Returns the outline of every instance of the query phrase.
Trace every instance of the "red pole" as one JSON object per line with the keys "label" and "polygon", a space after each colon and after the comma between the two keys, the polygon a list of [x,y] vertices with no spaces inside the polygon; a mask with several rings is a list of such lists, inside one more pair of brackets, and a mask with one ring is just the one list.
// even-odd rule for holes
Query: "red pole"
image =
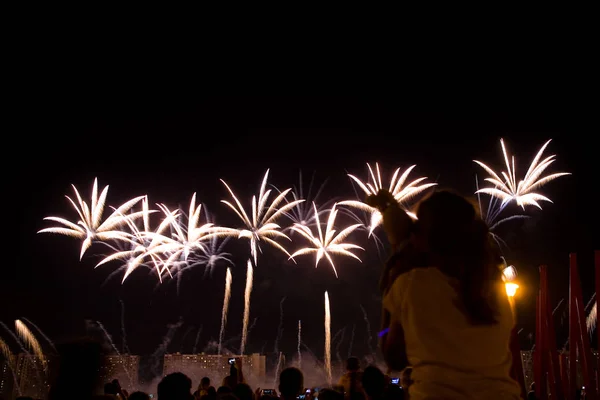
{"label": "red pole", "polygon": [[577,345],[578,323],[576,318],[577,310],[574,286],[575,286],[577,262],[575,253],[571,253],[569,256],[570,263],[569,274],[569,382],[568,399],[575,400],[577,385]]}
{"label": "red pole", "polygon": [[600,396],[600,375],[598,372],[598,368],[600,368],[600,363],[599,359],[600,355],[600,326],[597,325],[600,323],[600,315],[599,311],[600,307],[599,301],[600,291],[600,251],[596,250],[595,253],[595,278],[596,300],[596,327],[597,341],[596,345],[597,355],[595,359],[596,363],[596,384],[597,396]]}
{"label": "red pole", "polygon": [[539,292],[536,298],[536,319],[535,342],[535,349],[533,355],[533,365],[534,379],[536,398],[541,399],[541,394],[542,386],[546,386],[541,382],[543,381],[542,376],[542,360],[541,356],[542,352],[542,326],[541,321],[542,319],[540,295]]}
{"label": "red pole", "polygon": [[[548,294],[546,297],[546,340],[549,357],[549,373],[550,385],[553,391],[552,396],[555,398],[564,398],[564,388],[563,388],[558,356],[556,345],[555,329],[550,300]],[[547,290],[547,273],[544,271],[545,279],[545,285]],[[545,265],[543,270],[546,270]]]}

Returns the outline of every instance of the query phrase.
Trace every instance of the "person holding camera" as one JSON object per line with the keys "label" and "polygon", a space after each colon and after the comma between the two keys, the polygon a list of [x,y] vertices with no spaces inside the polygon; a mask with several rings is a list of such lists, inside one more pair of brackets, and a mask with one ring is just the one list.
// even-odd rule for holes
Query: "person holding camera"
{"label": "person holding camera", "polygon": [[520,387],[509,375],[512,359],[509,345],[514,319],[501,276],[500,261],[486,225],[478,215],[473,205],[463,197],[448,191],[435,192],[419,204],[416,223],[411,221],[389,192],[382,191],[368,200],[383,213],[384,228],[396,252],[387,265],[382,278],[383,302],[383,328],[380,343],[386,363],[391,370],[401,371],[408,366],[412,367],[411,382],[408,393],[412,400],[436,398],[451,399],[477,398],[494,399],[520,399]]}

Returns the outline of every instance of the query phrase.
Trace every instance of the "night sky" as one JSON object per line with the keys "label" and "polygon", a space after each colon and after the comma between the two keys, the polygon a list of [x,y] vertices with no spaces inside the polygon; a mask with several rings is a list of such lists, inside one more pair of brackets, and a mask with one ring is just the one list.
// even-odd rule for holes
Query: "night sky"
{"label": "night sky", "polygon": [[[79,263],[79,241],[65,236],[35,233],[51,224],[41,220],[50,214],[75,219],[75,213],[63,195],[72,194],[71,183],[89,200],[94,176],[101,186],[110,185],[107,204],[117,206],[133,196],[148,194],[151,202],[187,208],[193,191],[221,225],[239,227],[235,214],[219,201],[228,195],[219,178],[225,179],[248,208],[251,195],[257,192],[266,168],[271,168],[269,182],[282,189],[298,184],[299,170],[303,171],[305,188],[314,171],[316,187],[327,179],[322,199],[355,197],[347,172],[366,178],[366,162],[379,162],[385,174],[417,163],[412,178],[423,176],[469,196],[475,191],[475,174],[484,172],[471,161],[477,158],[498,169],[504,165],[499,140],[502,136],[517,159],[517,169],[522,174],[541,145],[548,139],[553,139],[545,154],[557,154],[557,160],[548,172],[569,171],[574,175],[558,179],[542,189],[555,203],[543,203],[543,211],[527,208],[530,220],[506,224],[500,233],[509,246],[504,256],[517,267],[522,288],[517,301],[523,347],[531,346],[527,335],[532,331],[538,265],[548,264],[554,305],[567,294],[568,253],[578,251],[586,301],[592,293],[594,245],[598,243],[597,214],[591,207],[586,181],[592,179],[582,142],[591,132],[573,111],[555,109],[498,113],[463,110],[439,112],[412,112],[390,102],[347,98],[204,98],[192,104],[124,99],[105,103],[87,100],[40,104],[18,112],[14,142],[5,150],[3,204],[9,220],[5,223],[3,272],[0,287],[0,320],[11,327],[15,318],[28,317],[58,342],[85,333],[85,320],[100,320],[121,348],[121,300],[124,304],[128,346],[136,354],[152,354],[170,325],[182,319],[183,323],[168,351],[191,351],[198,327],[203,327],[199,350],[218,337],[224,284],[225,268],[217,268],[209,278],[200,267],[185,274],[179,294],[171,281],[158,286],[156,277],[139,269],[122,286],[121,275],[105,283],[116,264],[93,268],[104,248],[95,244]],[[297,322],[302,319],[304,341],[321,358],[323,350],[323,291],[330,291],[334,333],[346,327],[340,351],[345,358],[353,325],[355,329],[353,354],[362,355],[370,352],[361,305],[367,313],[374,336],[379,325],[380,298],[377,284],[385,254],[379,256],[372,240],[360,231],[351,239],[366,248],[362,264],[354,260],[338,258],[339,280],[325,262],[314,268],[314,257],[299,258],[296,266],[274,248],[264,247],[255,274],[251,319],[258,318],[249,338],[248,351],[273,351],[279,318],[279,304],[285,296],[281,350],[291,355],[295,352]],[[231,241],[226,247],[236,261],[226,339],[239,335],[242,323],[245,262],[249,255],[247,241]],[[305,243],[300,239],[286,248],[293,250]],[[232,341],[230,347],[239,347],[239,341]]]}

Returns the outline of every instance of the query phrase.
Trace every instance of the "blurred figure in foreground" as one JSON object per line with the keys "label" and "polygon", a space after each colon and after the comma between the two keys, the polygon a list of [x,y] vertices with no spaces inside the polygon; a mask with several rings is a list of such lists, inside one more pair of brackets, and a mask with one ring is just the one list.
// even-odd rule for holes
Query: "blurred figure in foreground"
{"label": "blurred figure in foreground", "polygon": [[390,240],[398,251],[391,259],[382,281],[384,317],[384,330],[381,336],[381,348],[390,370],[401,371],[410,364],[412,368],[412,381],[408,393],[412,400],[435,398],[448,399],[483,398],[487,400],[498,399],[520,399],[520,387],[509,375],[512,360],[509,345],[514,320],[502,279],[499,259],[486,225],[477,214],[475,208],[464,198],[448,191],[438,191],[420,203],[417,213],[418,222],[409,224],[409,217],[399,217],[397,225],[385,218],[391,214],[388,208],[399,209],[397,202],[372,200],[383,214],[386,233],[394,226],[398,227]]}
{"label": "blurred figure in foreground", "polygon": [[200,399],[203,396],[208,394],[208,390],[210,386],[210,382],[211,384],[210,378],[206,377],[203,377],[200,382],[197,389],[193,394],[194,395],[196,399]]}
{"label": "blurred figure in foreground", "polygon": [[280,374],[279,381],[279,391],[281,400],[297,400],[297,397],[303,392],[304,388],[304,378],[302,372],[298,369],[293,367],[289,367],[284,369]]}
{"label": "blurred figure in foreground", "polygon": [[60,358],[57,377],[51,387],[48,398],[50,400],[64,400],[69,399],[86,400],[108,398],[101,395],[96,397],[95,393],[101,392],[103,386],[100,380],[99,372],[103,361],[103,354],[101,344],[91,339],[84,338],[79,340],[64,344],[58,347]]}
{"label": "blurred figure in foreground", "polygon": [[383,400],[385,392],[386,386],[390,383],[386,381],[386,377],[380,369],[375,366],[368,366],[364,371],[362,375],[362,384],[363,388],[368,400]]}
{"label": "blurred figure in foreground", "polygon": [[131,395],[126,399],[129,400],[150,400],[150,396],[149,395],[145,393],[140,391],[138,391],[131,393]]}
{"label": "blurred figure in foreground", "polygon": [[344,397],[347,399],[353,400],[357,397],[361,395],[363,390],[362,385],[362,372],[360,369],[360,360],[356,357],[351,357],[347,359],[346,366],[346,373],[340,377],[338,384],[343,387]]}
{"label": "blurred figure in foreground", "polygon": [[165,376],[157,386],[157,390],[158,400],[190,400],[194,398],[191,392],[192,384],[191,379],[181,372],[176,372]]}

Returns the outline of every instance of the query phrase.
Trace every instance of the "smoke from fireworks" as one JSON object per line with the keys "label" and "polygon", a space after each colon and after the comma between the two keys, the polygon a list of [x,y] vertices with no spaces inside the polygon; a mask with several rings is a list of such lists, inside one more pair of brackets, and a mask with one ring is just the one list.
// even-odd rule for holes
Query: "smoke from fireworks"
{"label": "smoke from fireworks", "polygon": [[229,268],[227,268],[225,284],[225,289],[223,305],[220,330],[219,339],[218,353],[220,356],[222,349],[222,345],[226,323],[227,323],[227,316],[228,310],[231,291],[231,285],[232,279],[231,272]]}
{"label": "smoke from fireworks", "polygon": [[301,320],[299,320],[298,323],[297,343],[298,366],[298,368],[301,368],[302,361],[301,348],[301,333],[302,329]]}
{"label": "smoke from fireworks", "polygon": [[244,298],[244,307],[243,322],[242,337],[240,349],[240,354],[243,355],[244,353],[247,340],[248,328],[249,317],[250,311],[250,302],[253,283],[253,270],[251,260],[248,260],[247,265],[247,271],[245,291]]}
{"label": "smoke from fireworks", "polygon": [[490,175],[486,180],[495,186],[478,190],[477,193],[484,193],[499,198],[502,202],[502,206],[511,201],[514,201],[524,209],[526,205],[533,205],[541,209],[539,201],[543,201],[552,202],[548,197],[534,191],[543,185],[561,176],[570,175],[570,173],[556,173],[542,177],[543,172],[555,161],[555,155],[550,156],[541,161],[540,160],[545,149],[551,141],[550,139],[543,145],[534,158],[522,180],[517,181],[515,161],[515,156],[509,157],[503,139],[500,139],[506,168],[506,171],[501,171],[502,178],[492,169],[482,162],[475,160],[473,161],[479,165]]}

